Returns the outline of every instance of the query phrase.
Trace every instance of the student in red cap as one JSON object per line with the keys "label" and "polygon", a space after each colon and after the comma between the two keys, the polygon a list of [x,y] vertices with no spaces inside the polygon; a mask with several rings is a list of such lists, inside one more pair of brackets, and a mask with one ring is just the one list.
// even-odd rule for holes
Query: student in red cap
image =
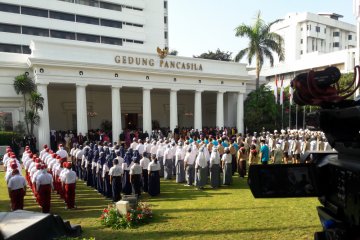
{"label": "student in red cap", "polygon": [[8,185],[7,183],[8,188],[9,196],[11,200],[11,210],[14,211],[19,209],[23,209],[24,203],[24,197],[26,193],[26,182],[24,177],[20,175],[19,170],[15,168],[15,169],[12,170],[12,176],[9,180]]}
{"label": "student in red cap", "polygon": [[65,198],[66,206],[67,204],[66,209],[71,209],[75,208],[75,197],[76,179],[76,175],[75,171],[72,170],[72,163],[68,162],[67,162],[65,166],[67,169],[67,170],[62,176],[62,183],[64,184]]}
{"label": "student in red cap", "polygon": [[51,191],[53,187],[53,181],[52,177],[47,171],[47,167],[46,165],[42,165],[42,169],[41,173],[37,176],[36,182],[36,186],[39,198],[39,203],[42,208],[42,212],[44,213],[48,213],[50,212],[51,192]]}

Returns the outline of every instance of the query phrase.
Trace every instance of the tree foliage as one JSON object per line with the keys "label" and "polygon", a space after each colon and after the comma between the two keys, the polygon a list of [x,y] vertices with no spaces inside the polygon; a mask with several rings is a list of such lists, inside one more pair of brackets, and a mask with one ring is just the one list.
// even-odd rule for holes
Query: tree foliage
{"label": "tree foliage", "polygon": [[232,56],[231,58],[232,53],[227,51],[227,52],[222,51],[219,49],[217,49],[216,52],[213,52],[209,50],[207,53],[203,53],[198,56],[192,56],[195,58],[209,59],[223,61],[232,61]]}
{"label": "tree foliage", "polygon": [[245,125],[248,131],[251,132],[255,131],[260,132],[264,128],[268,130],[272,130],[275,129],[275,123],[277,119],[277,107],[274,98],[273,91],[263,85],[256,90],[250,93],[245,101],[244,105],[245,113],[244,117]]}
{"label": "tree foliage", "polygon": [[274,63],[274,58],[273,53],[275,52],[278,56],[280,61],[284,60],[283,38],[279,35],[275,33],[270,31],[271,26],[281,20],[277,20],[268,24],[265,23],[261,18],[261,12],[259,11],[256,16],[255,22],[252,26],[244,24],[239,25],[235,30],[236,32],[235,36],[240,37],[247,37],[249,40],[248,46],[240,51],[235,57],[236,62],[240,61],[246,55],[249,65],[252,63],[253,58],[255,58],[256,64],[256,89],[260,88],[259,87],[259,78],[262,67],[266,58],[269,60],[272,67]]}
{"label": "tree foliage", "polygon": [[40,120],[40,116],[39,116],[38,112],[43,109],[44,99],[41,94],[37,92],[35,83],[29,76],[25,74],[20,75],[15,77],[13,85],[15,90],[17,94],[21,94],[23,96],[24,102],[25,115],[24,117],[26,129],[28,135],[33,135],[34,126],[39,124]]}

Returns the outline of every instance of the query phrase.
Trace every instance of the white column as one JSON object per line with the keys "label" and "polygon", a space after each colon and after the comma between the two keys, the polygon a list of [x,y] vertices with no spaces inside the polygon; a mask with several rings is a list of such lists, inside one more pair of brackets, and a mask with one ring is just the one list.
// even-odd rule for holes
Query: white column
{"label": "white column", "polygon": [[121,118],[121,111],[120,92],[120,87],[112,87],[112,136],[113,142],[119,142],[119,136],[122,131]]}
{"label": "white column", "polygon": [[244,134],[244,102],[243,93],[239,92],[237,96],[237,123],[236,128],[237,126],[238,133],[240,133]]}
{"label": "white column", "polygon": [[170,130],[173,131],[175,131],[174,130],[178,124],[178,118],[177,101],[177,91],[179,91],[175,89],[171,89],[170,92]]}
{"label": "white column", "polygon": [[40,109],[39,113],[40,121],[38,127],[38,149],[41,149],[44,144],[48,144],[46,145],[50,146],[50,131],[49,120],[48,101],[47,84],[37,84],[37,91],[42,95],[40,96],[44,98],[43,110],[41,111]]}
{"label": "white column", "polygon": [[152,125],[151,108],[151,91],[150,93],[151,88],[143,88],[143,132],[147,131],[150,136],[152,129]]}
{"label": "white column", "polygon": [[218,92],[217,93],[217,97],[216,114],[216,126],[220,129],[224,127],[224,92],[220,91]]}
{"label": "white column", "polygon": [[77,120],[77,134],[81,133],[85,136],[86,135],[88,131],[87,112],[86,92],[86,85],[84,84],[80,85],[76,85],[76,100]]}
{"label": "white column", "polygon": [[[359,22],[360,20],[358,16],[357,21],[357,47],[355,51],[355,66],[360,65],[360,22]],[[358,88],[353,96],[356,97],[360,94],[360,89]],[[360,76],[356,73],[354,74],[357,74],[355,85],[356,86],[357,86],[358,80]],[[358,6],[357,6],[358,8],[360,7]]]}
{"label": "white column", "polygon": [[194,129],[202,130],[202,109],[201,96],[202,90],[196,90],[195,93],[195,98],[194,115]]}

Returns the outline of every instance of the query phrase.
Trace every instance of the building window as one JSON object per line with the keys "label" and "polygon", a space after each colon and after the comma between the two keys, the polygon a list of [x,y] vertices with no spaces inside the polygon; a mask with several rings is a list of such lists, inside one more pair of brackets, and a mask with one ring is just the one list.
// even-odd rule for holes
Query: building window
{"label": "building window", "polygon": [[164,38],[167,39],[168,39],[168,32],[166,30],[164,33]]}
{"label": "building window", "polygon": [[326,28],[324,28],[324,32],[326,35]]}
{"label": "building window", "polygon": [[303,54],[303,50],[301,50],[300,53],[301,56]]}
{"label": "building window", "polygon": [[49,37],[49,31],[48,29],[38,28],[23,26],[22,29],[22,34],[25,34],[38,36]]}
{"label": "building window", "polygon": [[120,45],[121,47],[122,43],[122,39],[117,38],[107,37],[102,36],[101,39],[101,43],[115,45]]}
{"label": "building window", "polygon": [[0,42],[0,52],[5,52],[18,53],[22,53],[21,45],[7,44],[1,44]]}
{"label": "building window", "polygon": [[105,26],[117,28],[122,28],[122,22],[110,20],[104,19],[100,19],[102,27],[103,26]]}
{"label": "building window", "polygon": [[80,41],[84,41],[91,42],[100,43],[100,36],[95,35],[83,34],[77,33],[77,40]]}
{"label": "building window", "polygon": [[16,25],[4,24],[0,24],[0,32],[18,33],[21,33],[21,27]]}
{"label": "building window", "polygon": [[122,11],[122,6],[120,5],[110,3],[104,2],[100,2],[100,7],[105,9],[118,11]]}
{"label": "building window", "polygon": [[75,4],[76,3],[89,6],[98,7],[99,7],[99,1],[95,0],[75,0]]}
{"label": "building window", "polygon": [[318,26],[316,26],[316,32],[320,32],[320,27]]}
{"label": "building window", "polygon": [[164,8],[167,9],[168,5],[167,6],[167,1],[164,1]]}
{"label": "building window", "polygon": [[75,21],[75,15],[73,14],[66,13],[54,11],[50,11],[49,16],[50,14],[50,18],[62,20],[75,22],[73,21]]}
{"label": "building window", "polygon": [[164,16],[164,23],[167,24],[167,16]]}
{"label": "building window", "polygon": [[46,17],[47,19],[48,15],[48,10],[40,9],[36,8],[26,7],[22,6],[21,9],[21,14],[31,15],[33,16]]}
{"label": "building window", "polygon": [[333,32],[333,37],[339,37],[340,36],[340,32]]}
{"label": "building window", "polygon": [[309,25],[311,24],[307,25],[307,30],[311,30],[311,25]]}
{"label": "building window", "polygon": [[352,40],[352,35],[348,35],[348,40]]}
{"label": "building window", "polygon": [[303,44],[303,39],[301,39],[300,42],[300,44]]}
{"label": "building window", "polygon": [[90,17],[86,16],[78,15],[76,17],[76,22],[85,23],[90,24],[99,25],[99,19],[97,18]]}
{"label": "building window", "polygon": [[31,54],[31,50],[29,46],[27,46],[23,45],[22,48],[22,53],[25,54]]}
{"label": "building window", "polygon": [[7,12],[16,13],[20,13],[20,7],[15,5],[0,3],[0,11]]}
{"label": "building window", "polygon": [[65,39],[75,40],[75,33],[71,32],[61,31],[54,30],[50,30],[50,34],[52,38],[56,38]]}
{"label": "building window", "polygon": [[13,131],[13,122],[12,113],[10,112],[4,112],[0,111],[0,131]]}
{"label": "building window", "polygon": [[334,49],[336,47],[338,47],[340,46],[339,42],[334,42],[333,45]]}

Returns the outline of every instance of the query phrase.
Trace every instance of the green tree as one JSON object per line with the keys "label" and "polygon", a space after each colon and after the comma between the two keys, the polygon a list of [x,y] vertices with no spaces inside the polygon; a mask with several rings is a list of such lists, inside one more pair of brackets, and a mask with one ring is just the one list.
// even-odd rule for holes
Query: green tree
{"label": "green tree", "polygon": [[33,91],[34,92],[30,93],[29,103],[30,109],[27,113],[25,117],[27,118],[30,125],[30,134],[33,135],[33,132],[34,126],[39,124],[40,118],[39,113],[38,115],[39,110],[43,110],[44,100],[44,99],[39,92]]}
{"label": "green tree", "polygon": [[209,50],[207,53],[203,53],[198,56],[193,56],[194,58],[198,58],[209,59],[223,61],[232,61],[231,55],[233,54],[230,52],[226,52],[222,51],[219,49],[217,49],[216,52],[213,52]]}
{"label": "green tree", "polygon": [[248,47],[241,50],[235,57],[235,61],[239,62],[246,54],[249,65],[252,63],[252,60],[255,56],[256,66],[256,89],[260,88],[259,87],[259,78],[262,67],[266,58],[268,58],[272,67],[274,63],[273,51],[278,55],[280,61],[284,60],[283,38],[279,35],[275,33],[270,31],[271,26],[282,20],[277,20],[268,24],[265,23],[261,18],[261,12],[259,11],[256,16],[255,22],[252,26],[244,24],[244,23],[240,25],[235,29],[237,37],[247,37],[249,41]]}
{"label": "green tree", "polygon": [[[28,99],[30,94],[36,90],[36,86],[32,79],[25,74],[25,73],[15,77],[13,85],[15,90],[17,94],[19,94],[23,95],[25,114],[26,115],[27,115]],[[30,133],[29,123],[26,117],[25,118],[25,123],[28,135]]]}
{"label": "green tree", "polygon": [[168,55],[178,56],[176,55],[178,55],[178,51],[176,50],[171,50]]}
{"label": "green tree", "polygon": [[274,130],[276,121],[278,116],[278,108],[275,102],[273,91],[263,85],[256,90],[250,93],[244,103],[245,114],[244,119],[246,128],[250,132],[256,131],[259,132],[264,128],[267,130]]}
{"label": "green tree", "polygon": [[20,75],[15,77],[13,85],[15,90],[17,94],[23,95],[24,103],[25,117],[24,117],[27,133],[29,135],[33,135],[34,126],[39,124],[40,118],[38,112],[43,109],[44,99],[41,94],[37,92],[35,83],[32,79],[25,74]]}

